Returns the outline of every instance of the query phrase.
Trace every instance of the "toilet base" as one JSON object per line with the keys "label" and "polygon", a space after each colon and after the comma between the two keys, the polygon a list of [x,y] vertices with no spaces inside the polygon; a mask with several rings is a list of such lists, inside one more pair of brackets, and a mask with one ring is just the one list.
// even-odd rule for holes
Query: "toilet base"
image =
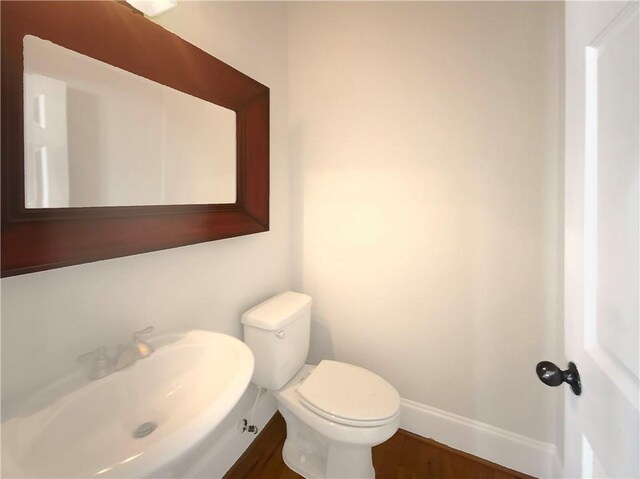
{"label": "toilet base", "polygon": [[301,403],[298,393],[298,387],[311,373],[316,366],[306,364],[284,387],[277,391],[273,391],[280,412],[285,419],[287,434],[283,450],[283,460],[290,469],[307,479],[375,479],[375,473],[372,461],[372,447],[382,443],[394,435],[398,429],[400,420],[400,411],[385,424],[374,426],[354,426],[336,423],[313,412]]}
{"label": "toilet base", "polygon": [[371,445],[348,444],[327,439],[306,425],[285,408],[279,407],[280,411],[284,416],[287,428],[287,437],[283,449],[283,459],[286,465],[295,472],[307,479],[376,479],[372,461],[372,450]]}

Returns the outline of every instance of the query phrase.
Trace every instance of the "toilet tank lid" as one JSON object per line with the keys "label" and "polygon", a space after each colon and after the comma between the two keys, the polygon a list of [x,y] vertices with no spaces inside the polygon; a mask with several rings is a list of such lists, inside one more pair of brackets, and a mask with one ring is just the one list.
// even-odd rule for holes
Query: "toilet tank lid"
{"label": "toilet tank lid", "polygon": [[259,304],[246,312],[242,315],[241,322],[245,325],[267,330],[277,330],[282,328],[290,323],[302,312],[306,309],[310,308],[312,300],[308,295],[291,291],[287,291],[271,298]]}

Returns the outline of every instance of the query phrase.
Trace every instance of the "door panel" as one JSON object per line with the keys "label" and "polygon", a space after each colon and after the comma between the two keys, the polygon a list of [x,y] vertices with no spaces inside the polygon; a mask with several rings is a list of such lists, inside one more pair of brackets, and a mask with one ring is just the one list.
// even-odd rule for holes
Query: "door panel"
{"label": "door panel", "polygon": [[597,78],[592,80],[595,91],[589,92],[597,97],[596,121],[598,126],[596,173],[597,209],[595,213],[598,227],[596,235],[597,248],[596,271],[597,292],[595,346],[599,345],[612,361],[625,368],[638,380],[638,294],[639,288],[638,237],[639,215],[638,186],[638,132],[640,128],[638,117],[639,52],[638,41],[640,34],[636,11],[635,17],[627,15],[603,38],[597,47],[590,47],[595,52],[587,58],[597,63]]}
{"label": "door panel", "polygon": [[565,399],[565,476],[570,477],[637,478],[639,474],[638,457],[639,432],[638,329],[640,279],[639,230],[640,219],[639,172],[639,51],[638,47],[639,25],[638,2],[566,2],[566,151],[565,180],[565,348],[568,358],[577,364],[582,378],[583,394],[578,398],[567,391]]}

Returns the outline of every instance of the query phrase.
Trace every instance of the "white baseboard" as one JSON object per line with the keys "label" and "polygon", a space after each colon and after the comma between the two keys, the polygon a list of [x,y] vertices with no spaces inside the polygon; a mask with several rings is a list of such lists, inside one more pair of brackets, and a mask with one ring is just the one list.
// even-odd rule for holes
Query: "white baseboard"
{"label": "white baseboard", "polygon": [[562,473],[558,468],[560,463],[557,458],[557,451],[555,445],[543,442],[439,409],[408,400],[401,399],[401,428],[424,437],[431,438],[438,442],[511,469],[543,479],[561,477]]}
{"label": "white baseboard", "polygon": [[[431,438],[448,446],[501,465],[542,479],[562,478],[562,468],[555,445],[540,441],[445,411],[406,399],[401,399],[401,428],[424,437]],[[226,473],[249,446],[256,436],[248,433],[241,434],[235,426],[240,419],[248,416],[255,397],[256,388],[250,387],[235,409],[218,429],[218,433],[205,440],[190,457],[184,459],[179,467],[171,467],[171,473],[155,476],[175,479],[220,478]],[[255,410],[253,422],[261,431],[277,410],[276,401],[270,393],[266,393],[261,398]]]}
{"label": "white baseboard", "polygon": [[562,462],[560,454],[558,454],[556,449],[554,454],[551,467],[552,471],[551,477],[555,479],[556,478],[564,478],[564,466]]}

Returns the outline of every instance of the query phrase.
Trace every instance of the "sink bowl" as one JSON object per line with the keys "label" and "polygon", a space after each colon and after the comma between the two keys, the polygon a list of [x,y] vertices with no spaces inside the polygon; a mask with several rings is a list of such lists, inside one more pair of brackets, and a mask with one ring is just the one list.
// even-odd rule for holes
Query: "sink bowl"
{"label": "sink bowl", "polygon": [[52,477],[61,478],[84,477],[142,477],[167,464],[190,448],[215,428],[236,404],[248,386],[254,367],[253,354],[243,342],[230,336],[214,332],[194,330],[175,341],[157,349],[152,355],[104,378],[89,382],[35,413],[10,419],[2,424],[2,477]]}

